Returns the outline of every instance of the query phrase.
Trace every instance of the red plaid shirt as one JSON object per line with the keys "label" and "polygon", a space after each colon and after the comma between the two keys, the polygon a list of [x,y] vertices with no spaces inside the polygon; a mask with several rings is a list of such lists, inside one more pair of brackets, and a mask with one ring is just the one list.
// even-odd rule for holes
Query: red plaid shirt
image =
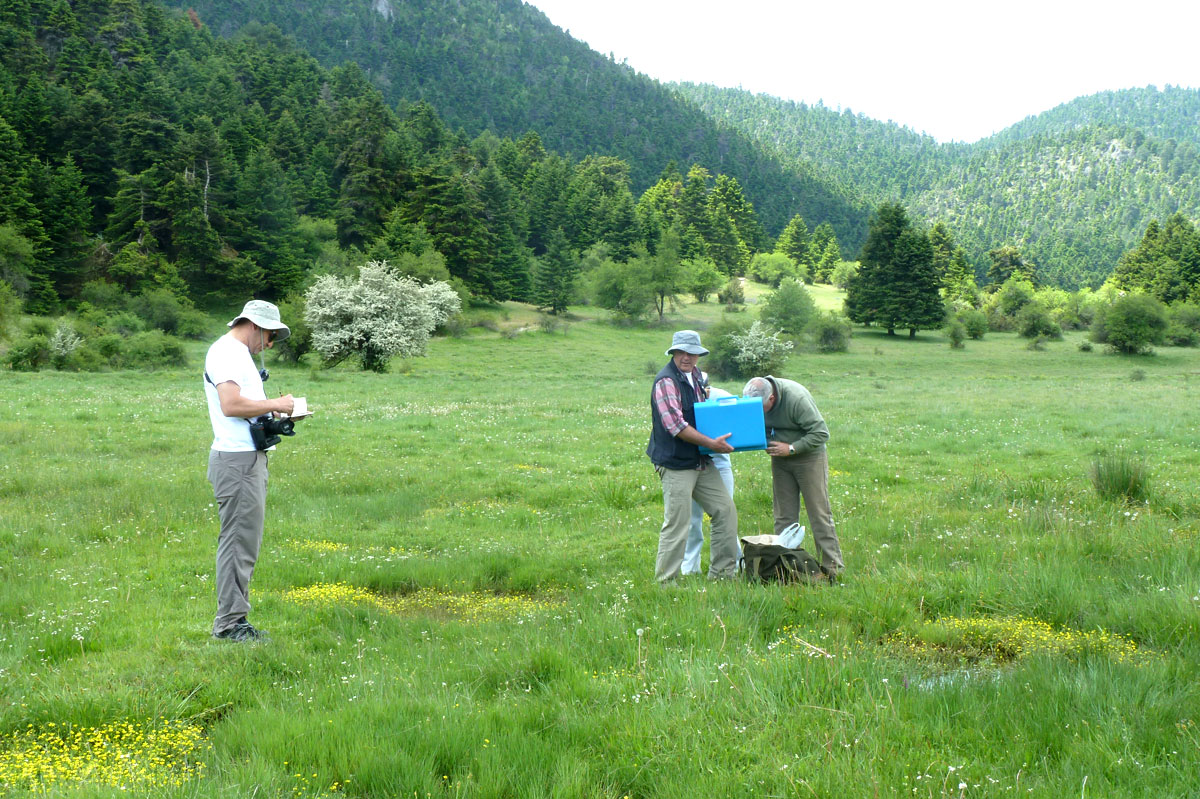
{"label": "red plaid shirt", "polygon": [[[678,387],[675,381],[669,378],[662,378],[655,384],[653,398],[664,428],[671,436],[676,436],[689,426],[683,415],[682,402]],[[698,402],[705,400],[697,385],[695,373],[692,373],[692,385]]]}

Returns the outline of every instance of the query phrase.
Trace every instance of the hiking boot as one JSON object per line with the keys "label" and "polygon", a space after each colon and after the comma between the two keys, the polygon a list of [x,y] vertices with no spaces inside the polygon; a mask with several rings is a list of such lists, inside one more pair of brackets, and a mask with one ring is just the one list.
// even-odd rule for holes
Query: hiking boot
{"label": "hiking boot", "polygon": [[267,633],[254,627],[243,619],[233,626],[213,635],[216,639],[227,640],[237,642],[244,642],[262,640],[268,637]]}

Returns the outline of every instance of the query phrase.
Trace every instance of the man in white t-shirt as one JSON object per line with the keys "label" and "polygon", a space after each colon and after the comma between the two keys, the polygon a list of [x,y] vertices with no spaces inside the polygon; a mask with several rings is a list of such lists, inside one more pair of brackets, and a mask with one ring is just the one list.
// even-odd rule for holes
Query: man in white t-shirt
{"label": "man in white t-shirt", "polygon": [[272,413],[291,415],[295,407],[291,394],[268,400],[262,385],[267,373],[256,368],[253,357],[290,335],[290,329],[282,323],[277,306],[255,299],[245,304],[241,314],[229,323],[230,331],[209,348],[205,362],[204,386],[214,438],[209,457],[207,477],[213,488],[218,506],[220,529],[216,558],[217,613],[212,631],[215,638],[237,641],[258,640],[266,634],[247,622],[249,586],[263,537],[268,470],[267,453],[256,448],[248,420]]}

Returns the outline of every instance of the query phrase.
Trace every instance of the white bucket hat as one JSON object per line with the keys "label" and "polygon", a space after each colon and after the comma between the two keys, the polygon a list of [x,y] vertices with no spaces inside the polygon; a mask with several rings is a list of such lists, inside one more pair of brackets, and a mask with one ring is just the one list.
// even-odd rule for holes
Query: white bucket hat
{"label": "white bucket hat", "polygon": [[228,327],[233,327],[240,319],[247,319],[262,329],[275,331],[275,341],[282,341],[290,336],[290,329],[281,321],[279,310],[274,304],[259,300],[251,300],[245,304],[240,314],[228,323]]}

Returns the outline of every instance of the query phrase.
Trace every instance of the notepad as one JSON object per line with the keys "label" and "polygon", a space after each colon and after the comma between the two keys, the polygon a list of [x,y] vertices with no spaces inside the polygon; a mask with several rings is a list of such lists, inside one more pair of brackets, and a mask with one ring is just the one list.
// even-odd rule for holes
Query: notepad
{"label": "notepad", "polygon": [[305,397],[295,397],[294,404],[293,413],[285,417],[293,420],[307,417],[312,415],[312,411],[309,410]]}

